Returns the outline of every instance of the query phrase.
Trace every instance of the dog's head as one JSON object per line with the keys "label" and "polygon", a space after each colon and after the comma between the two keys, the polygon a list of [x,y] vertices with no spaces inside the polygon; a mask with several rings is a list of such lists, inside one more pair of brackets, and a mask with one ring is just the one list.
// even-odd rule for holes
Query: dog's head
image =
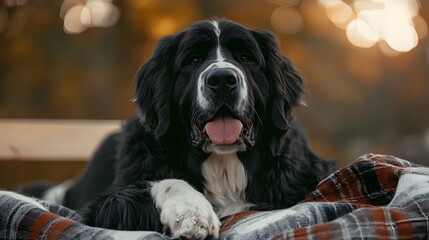
{"label": "dog's head", "polygon": [[[186,140],[196,148],[205,152],[227,153],[243,151],[255,145],[262,131],[276,133],[288,130],[292,108],[298,104],[302,89],[302,81],[288,59],[282,56],[275,38],[270,32],[251,30],[226,20],[196,22],[184,31],[161,39],[151,59],[142,66],[137,76],[136,88],[136,101],[140,110],[140,118],[159,140],[175,125],[186,129]],[[186,141],[178,136],[176,141]]]}

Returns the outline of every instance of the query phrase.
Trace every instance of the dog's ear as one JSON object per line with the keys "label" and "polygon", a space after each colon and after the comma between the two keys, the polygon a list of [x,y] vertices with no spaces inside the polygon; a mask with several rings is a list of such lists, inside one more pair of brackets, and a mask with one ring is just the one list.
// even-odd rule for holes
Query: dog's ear
{"label": "dog's ear", "polygon": [[160,40],[151,58],[143,65],[141,67],[137,74],[136,81],[136,96],[133,101],[138,105],[139,111],[140,119],[150,131],[152,131],[157,139],[159,139],[167,132],[171,119],[171,97],[174,86],[174,70],[173,72],[174,61],[181,34],[166,36]]}
{"label": "dog's ear", "polygon": [[303,92],[303,80],[293,66],[289,59],[288,59],[281,54],[278,42],[274,35],[266,31],[252,31],[252,33],[257,42],[260,49],[264,57],[264,68],[263,70],[270,84],[270,90],[271,102],[268,103],[268,110],[271,115],[272,120],[275,127],[281,130],[287,130],[289,127],[289,122],[292,108],[299,104],[301,95]]}

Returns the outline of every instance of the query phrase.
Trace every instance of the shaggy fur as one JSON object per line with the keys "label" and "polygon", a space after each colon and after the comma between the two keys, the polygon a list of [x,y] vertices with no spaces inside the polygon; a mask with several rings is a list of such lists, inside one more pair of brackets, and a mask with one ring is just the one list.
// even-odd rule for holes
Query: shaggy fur
{"label": "shaggy fur", "polygon": [[[160,210],[151,194],[152,182],[168,179],[182,179],[207,197],[216,210],[218,203],[210,192],[227,193],[232,191],[215,190],[221,185],[213,186],[216,177],[209,177],[209,171],[223,166],[202,167],[206,161],[216,162],[212,154],[233,154],[235,161],[240,161],[242,166],[232,166],[239,172],[239,185],[245,187],[235,196],[225,196],[226,199],[241,201],[240,210],[253,209],[277,209],[290,207],[305,197],[332,169],[332,164],[321,159],[310,150],[305,139],[296,124],[291,114],[292,108],[298,105],[303,91],[303,81],[288,59],[282,55],[275,38],[270,32],[248,29],[227,20],[197,22],[182,32],[161,39],[150,60],[142,66],[138,73],[136,83],[136,102],[139,112],[127,122],[122,132],[117,157],[115,180],[105,193],[95,198],[84,211],[84,221],[91,226],[129,230],[164,230],[160,220]],[[204,125],[219,114],[236,118],[243,124],[243,131],[235,144],[218,147],[204,134]],[[229,63],[238,76],[232,83],[231,91],[208,95],[203,88],[198,89],[204,70],[208,70],[213,62],[221,60]],[[204,99],[197,99],[200,94],[205,94],[206,98],[213,97],[207,106]],[[224,208],[221,215],[236,213]],[[226,181],[235,181],[232,174]],[[235,107],[237,103],[242,104],[240,110]],[[237,85],[237,92],[233,89]]]}

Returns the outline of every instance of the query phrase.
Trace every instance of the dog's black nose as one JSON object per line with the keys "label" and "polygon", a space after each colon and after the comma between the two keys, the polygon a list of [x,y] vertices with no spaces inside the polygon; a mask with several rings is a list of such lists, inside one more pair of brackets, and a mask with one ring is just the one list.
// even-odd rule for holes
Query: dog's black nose
{"label": "dog's black nose", "polygon": [[219,93],[225,93],[229,92],[238,86],[239,81],[236,72],[231,69],[224,69],[218,68],[220,69],[215,69],[208,74],[206,79],[206,83],[208,87],[215,91]]}

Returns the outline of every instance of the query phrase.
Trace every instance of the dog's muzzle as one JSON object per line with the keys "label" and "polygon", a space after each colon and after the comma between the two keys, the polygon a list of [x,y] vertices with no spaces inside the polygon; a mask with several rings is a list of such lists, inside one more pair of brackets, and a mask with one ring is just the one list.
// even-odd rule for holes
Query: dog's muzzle
{"label": "dog's muzzle", "polygon": [[234,65],[228,62],[215,62],[208,66],[200,75],[198,83],[198,95],[197,100],[199,107],[195,112],[198,114],[192,114],[193,118],[193,129],[191,137],[193,145],[200,148],[205,152],[230,153],[232,152],[243,151],[247,148],[254,145],[254,133],[253,124],[249,123],[248,117],[246,114],[246,105],[248,93],[244,75],[242,71]]}

